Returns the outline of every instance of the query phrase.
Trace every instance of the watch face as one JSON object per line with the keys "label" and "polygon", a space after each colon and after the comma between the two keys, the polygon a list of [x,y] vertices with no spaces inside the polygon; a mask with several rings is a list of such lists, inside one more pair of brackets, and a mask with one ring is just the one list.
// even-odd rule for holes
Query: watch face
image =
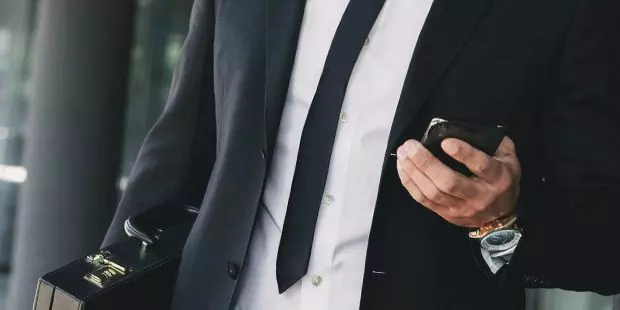
{"label": "watch face", "polygon": [[517,245],[521,235],[520,231],[508,229],[506,230],[501,230],[490,233],[481,240],[481,246],[485,249],[489,251],[504,251],[513,247]]}

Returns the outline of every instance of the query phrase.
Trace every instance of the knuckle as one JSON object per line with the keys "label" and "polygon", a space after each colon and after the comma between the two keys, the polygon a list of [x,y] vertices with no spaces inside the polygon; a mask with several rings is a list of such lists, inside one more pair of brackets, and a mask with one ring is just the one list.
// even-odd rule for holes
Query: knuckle
{"label": "knuckle", "polygon": [[488,173],[490,170],[490,166],[491,168],[490,162],[487,160],[481,160],[474,164],[474,172],[480,174],[484,175]]}
{"label": "knuckle", "polygon": [[425,206],[430,207],[431,205],[430,201],[424,196],[422,195],[417,195],[417,197],[414,197],[417,202]]}
{"label": "knuckle", "polygon": [[496,192],[500,194],[509,191],[513,186],[513,179],[509,177],[503,177],[499,179],[495,185],[495,188]]}
{"label": "knuckle", "polygon": [[419,202],[420,202],[419,196],[415,191],[408,187],[407,186],[407,190],[411,197],[415,200]]}
{"label": "knuckle", "polygon": [[447,211],[447,216],[454,219],[462,220],[462,212],[461,212],[456,208],[449,208]]}
{"label": "knuckle", "polygon": [[401,167],[402,167],[403,171],[410,176],[411,176],[415,175],[416,171],[416,170],[413,164],[409,162],[404,162],[406,163],[403,163]]}
{"label": "knuckle", "polygon": [[407,186],[406,188],[412,198],[422,204],[425,199],[425,197],[419,193],[415,187],[413,186]]}
{"label": "knuckle", "polygon": [[443,194],[442,193],[438,188],[434,187],[430,187],[428,190],[428,198],[432,200],[432,201],[441,202]]}
{"label": "knuckle", "polygon": [[473,208],[468,208],[462,211],[462,217],[468,219],[470,219],[474,217],[477,211]]}
{"label": "knuckle", "polygon": [[402,185],[409,191],[411,192],[411,186],[413,185],[413,181],[412,181],[409,179],[405,179],[401,181]]}
{"label": "knuckle", "polygon": [[452,192],[457,188],[458,184],[458,183],[455,178],[445,178],[439,182],[439,185],[442,190],[446,192]]}
{"label": "knuckle", "polygon": [[417,165],[421,168],[419,169],[425,170],[430,167],[431,161],[426,156],[418,155],[415,157]]}

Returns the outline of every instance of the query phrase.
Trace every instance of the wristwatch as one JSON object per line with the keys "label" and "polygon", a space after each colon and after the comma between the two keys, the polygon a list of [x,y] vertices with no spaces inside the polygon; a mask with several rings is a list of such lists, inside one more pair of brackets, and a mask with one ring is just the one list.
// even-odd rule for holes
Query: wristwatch
{"label": "wristwatch", "polygon": [[502,256],[512,254],[511,249],[514,250],[516,247],[522,235],[520,230],[516,228],[510,227],[512,228],[506,228],[490,232],[484,237],[480,241],[481,247],[492,253],[492,256]]}
{"label": "wristwatch", "polygon": [[481,227],[469,233],[469,237],[475,239],[481,239],[485,237],[492,232],[505,229],[515,228],[517,220],[516,215],[509,215],[497,219],[488,223]]}
{"label": "wristwatch", "polygon": [[510,216],[504,217],[491,222],[484,226],[469,233],[470,238],[479,239],[481,248],[486,251],[491,258],[510,258],[514,252],[522,236],[521,228],[517,224],[517,218],[515,214]]}
{"label": "wristwatch", "polygon": [[479,240],[480,244],[480,249],[482,257],[492,273],[495,274],[504,266],[509,264],[520,240],[522,235],[521,229],[517,224],[517,217],[514,215],[510,215],[491,222],[469,233],[470,238]]}

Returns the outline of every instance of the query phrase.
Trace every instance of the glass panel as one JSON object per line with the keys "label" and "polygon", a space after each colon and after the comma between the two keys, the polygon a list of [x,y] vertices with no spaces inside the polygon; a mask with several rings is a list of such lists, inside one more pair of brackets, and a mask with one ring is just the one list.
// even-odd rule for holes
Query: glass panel
{"label": "glass panel", "polygon": [[26,86],[29,75],[28,69],[30,45],[32,34],[32,21],[34,13],[35,0],[0,0],[0,309],[4,309],[4,305],[8,286],[8,274],[11,263],[13,233],[15,213],[19,188],[26,180],[26,172],[22,165],[22,154],[26,108],[28,99]]}
{"label": "glass panel", "polygon": [[130,172],[142,141],[147,133],[159,116],[166,102],[172,77],[188,27],[192,1],[188,0],[178,1],[165,0],[167,1],[139,1],[135,40],[132,56],[132,64],[130,80],[130,88],[128,109],[126,117],[126,127],[122,171],[122,177],[120,181],[120,188],[124,189],[126,177]]}

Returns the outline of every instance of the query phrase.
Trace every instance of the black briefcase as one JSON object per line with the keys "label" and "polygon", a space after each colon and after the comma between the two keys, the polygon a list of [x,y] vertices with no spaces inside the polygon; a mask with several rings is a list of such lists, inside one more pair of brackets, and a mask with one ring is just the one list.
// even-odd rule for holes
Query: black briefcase
{"label": "black briefcase", "polygon": [[39,279],[33,309],[38,310],[123,310],[127,309],[168,310],[170,306],[182,249],[199,210],[193,207],[173,205],[168,205],[151,209],[125,221],[125,230],[130,239],[100,250],[43,276]]}

